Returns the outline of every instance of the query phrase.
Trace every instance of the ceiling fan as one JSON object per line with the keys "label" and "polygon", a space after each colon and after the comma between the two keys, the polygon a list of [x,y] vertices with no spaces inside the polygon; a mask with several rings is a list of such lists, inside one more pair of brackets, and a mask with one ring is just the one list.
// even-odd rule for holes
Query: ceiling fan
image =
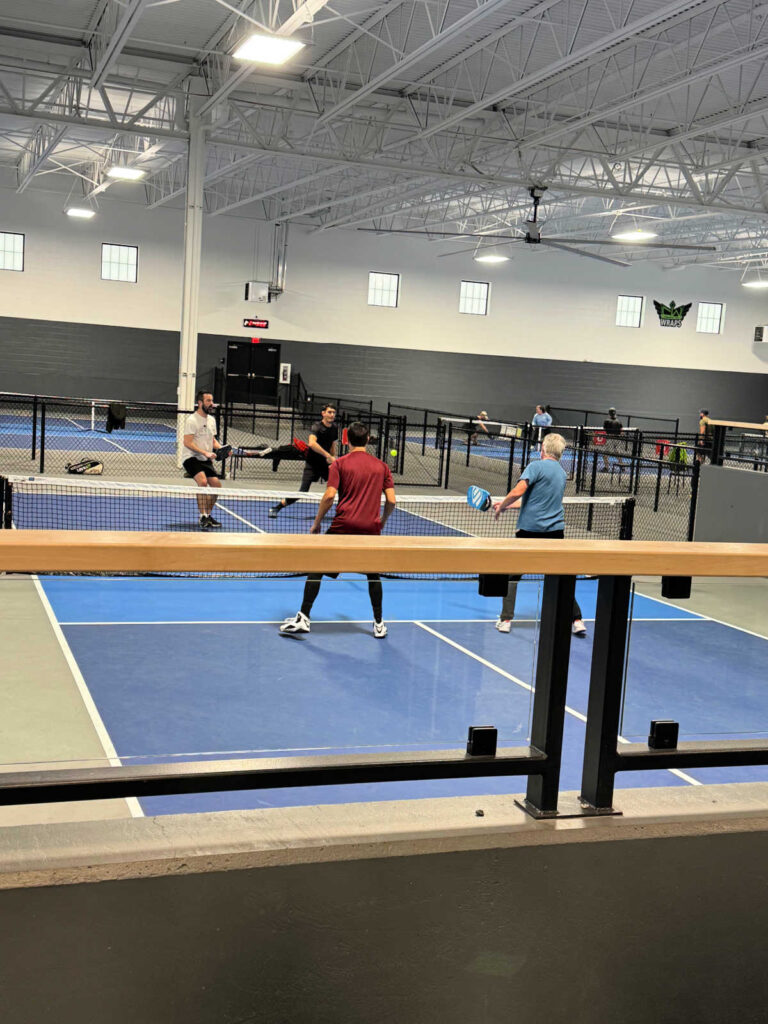
{"label": "ceiling fan", "polygon": [[[628,262],[608,257],[576,247],[578,245],[608,245],[643,248],[680,249],[696,251],[716,251],[714,246],[642,241],[634,242],[621,241],[613,238],[594,239],[565,237],[546,238],[541,235],[541,225],[538,219],[538,207],[547,186],[532,186],[528,191],[533,203],[532,217],[525,222],[525,233],[521,235],[506,235],[465,232],[448,232],[395,229],[386,233],[426,235],[430,237],[461,238],[475,238],[481,240],[473,246],[447,253],[440,253],[438,259],[470,252],[478,252],[507,245],[514,242],[523,242],[530,245],[542,245],[625,268],[632,265]],[[376,229],[364,229],[360,230],[380,232]],[[486,244],[490,240],[497,240]]]}

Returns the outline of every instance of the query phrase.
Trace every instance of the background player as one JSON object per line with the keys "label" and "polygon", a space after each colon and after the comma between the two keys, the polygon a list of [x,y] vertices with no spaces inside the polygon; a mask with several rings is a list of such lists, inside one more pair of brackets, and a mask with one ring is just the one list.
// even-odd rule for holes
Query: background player
{"label": "background player", "polygon": [[[222,447],[216,439],[217,427],[212,412],[215,407],[211,393],[200,391],[196,395],[197,410],[187,418],[184,429],[183,444],[186,457],[183,462],[184,469],[200,488],[221,488],[221,481],[213,463],[216,451]],[[204,530],[221,528],[221,523],[213,517],[211,513],[217,499],[216,493],[212,495],[198,495],[197,502],[200,513],[199,526]]]}
{"label": "background player", "polygon": [[623,426],[623,422],[617,418],[617,413],[615,407],[608,408],[608,417],[603,424],[603,429],[606,435],[606,442],[602,453],[603,467],[605,471],[610,471],[609,455],[615,455],[620,469],[624,469],[625,464],[619,453],[622,447],[621,438]]}
{"label": "background player", "polygon": [[[354,422],[346,432],[351,449],[348,454],[335,460],[330,468],[327,488],[322,498],[310,533],[320,533],[323,519],[331,507],[337,494],[339,498],[335,514],[328,533],[337,534],[379,535],[397,502],[391,472],[385,463],[366,452],[365,447],[369,439],[368,431],[362,423]],[[283,634],[309,633],[312,606],[320,590],[322,574],[309,574],[305,585],[301,610],[279,628]],[[374,619],[373,634],[377,639],[387,636],[387,628],[382,619],[382,585],[378,574],[366,574]],[[385,508],[381,514],[381,493],[385,495]],[[336,578],[338,574],[332,573],[331,577]]]}
{"label": "background player", "polygon": [[[566,443],[561,435],[555,433],[546,435],[542,443],[541,459],[528,464],[517,484],[502,501],[494,503],[493,507],[496,520],[505,509],[513,506],[520,499],[521,510],[519,515],[516,536],[520,538],[558,539],[564,538],[565,523],[563,501],[567,478],[560,462]],[[510,576],[507,593],[496,628],[501,632],[510,632],[514,612],[517,586],[520,576]],[[574,598],[572,618],[572,631],[575,636],[586,637],[586,629],[578,603]]]}
{"label": "background player", "polygon": [[[308,440],[308,449],[305,455],[306,461],[299,487],[299,492],[308,492],[313,481],[328,480],[329,467],[335,462],[338,437],[338,430],[335,424],[336,408],[330,403],[323,407],[320,420],[312,423]],[[279,503],[269,509],[269,518],[276,518],[280,511],[297,500],[296,498],[283,498]]]}

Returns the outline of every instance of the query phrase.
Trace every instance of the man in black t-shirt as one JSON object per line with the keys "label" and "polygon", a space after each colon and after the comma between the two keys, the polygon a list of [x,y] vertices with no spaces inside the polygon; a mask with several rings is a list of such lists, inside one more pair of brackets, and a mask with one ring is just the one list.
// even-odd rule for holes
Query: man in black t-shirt
{"label": "man in black t-shirt", "polygon": [[609,455],[616,455],[619,468],[624,469],[624,463],[619,454],[622,450],[621,437],[623,426],[622,421],[617,418],[616,409],[612,407],[608,409],[608,417],[603,424],[603,429],[606,435],[606,443],[603,449],[602,457],[604,470],[610,471]]}
{"label": "man in black t-shirt", "polygon": [[[338,429],[335,424],[336,408],[329,403],[321,410],[321,419],[311,425],[305,457],[306,461],[299,487],[299,492],[307,492],[313,482],[320,480],[327,481],[330,465],[335,461],[338,437]],[[275,519],[281,510],[299,499],[293,498],[284,498],[281,502],[270,508],[269,517]]]}

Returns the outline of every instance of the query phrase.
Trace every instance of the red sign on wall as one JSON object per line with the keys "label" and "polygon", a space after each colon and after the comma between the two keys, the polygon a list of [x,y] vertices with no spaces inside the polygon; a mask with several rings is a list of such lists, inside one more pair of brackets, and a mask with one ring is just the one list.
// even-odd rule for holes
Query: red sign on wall
{"label": "red sign on wall", "polygon": [[251,318],[247,318],[243,320],[243,328],[268,329],[269,327],[269,321],[265,319]]}

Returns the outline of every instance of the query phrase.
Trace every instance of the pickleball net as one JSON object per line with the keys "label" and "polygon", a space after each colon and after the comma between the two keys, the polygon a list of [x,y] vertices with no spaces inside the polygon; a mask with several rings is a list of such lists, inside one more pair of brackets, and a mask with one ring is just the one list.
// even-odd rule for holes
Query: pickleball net
{"label": "pickleball net", "polygon": [[[212,490],[193,487],[53,478],[11,476],[0,479],[3,528],[26,530],[125,531],[154,532],[200,532],[198,498],[212,496]],[[480,512],[468,506],[463,496],[402,496],[384,528],[385,536],[513,538],[519,512],[511,509],[495,521],[492,512]],[[217,532],[264,534],[306,534],[314,521],[321,494],[221,488],[213,513],[222,526]],[[570,497],[564,500],[566,537],[574,539],[614,540],[631,539],[634,500],[630,497]],[[269,512],[282,497],[298,499],[272,519]],[[325,519],[326,529],[331,521],[331,512]]]}

